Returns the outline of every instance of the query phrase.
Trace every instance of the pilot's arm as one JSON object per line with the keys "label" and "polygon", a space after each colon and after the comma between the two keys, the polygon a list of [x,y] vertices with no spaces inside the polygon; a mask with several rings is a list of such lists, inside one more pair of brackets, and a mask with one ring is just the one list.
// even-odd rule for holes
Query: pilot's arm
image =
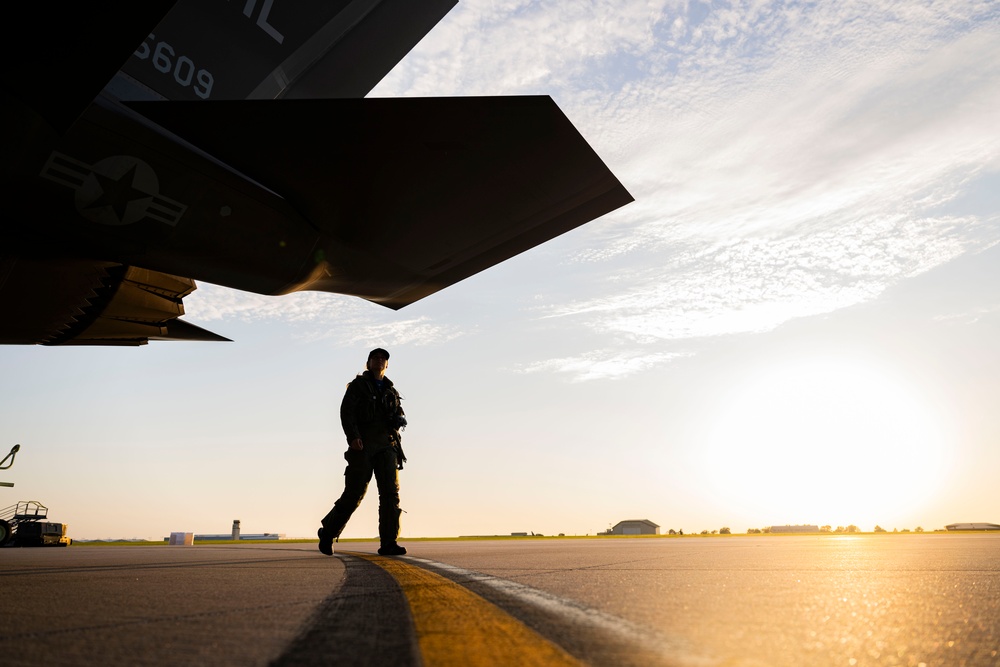
{"label": "pilot's arm", "polygon": [[348,385],[348,387],[341,404],[340,413],[342,426],[350,449],[358,451],[363,449],[363,442],[360,435],[357,418],[359,402],[362,398],[362,392],[354,390],[353,383]]}

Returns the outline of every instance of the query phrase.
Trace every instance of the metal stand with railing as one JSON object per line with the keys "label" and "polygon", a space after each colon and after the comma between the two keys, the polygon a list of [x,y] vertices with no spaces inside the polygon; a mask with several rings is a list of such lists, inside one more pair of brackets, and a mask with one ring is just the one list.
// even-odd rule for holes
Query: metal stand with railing
{"label": "metal stand with railing", "polygon": [[[48,508],[36,500],[22,501],[0,510],[0,547],[10,544],[17,546],[68,546],[72,541],[66,536],[66,524],[45,521],[48,517]],[[9,469],[12,465],[21,445],[16,445],[0,463],[0,470]],[[14,483],[0,482],[0,486],[12,487]]]}

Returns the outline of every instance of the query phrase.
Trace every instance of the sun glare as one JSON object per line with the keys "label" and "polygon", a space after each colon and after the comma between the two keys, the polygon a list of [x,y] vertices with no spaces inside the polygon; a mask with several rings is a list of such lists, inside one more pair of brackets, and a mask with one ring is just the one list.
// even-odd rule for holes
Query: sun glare
{"label": "sun glare", "polygon": [[891,530],[893,523],[931,502],[940,480],[945,442],[937,416],[916,392],[878,368],[840,360],[802,362],[762,372],[729,394],[710,430],[706,462],[720,502],[733,504],[764,522],[845,525],[852,523],[868,531],[878,522]]}

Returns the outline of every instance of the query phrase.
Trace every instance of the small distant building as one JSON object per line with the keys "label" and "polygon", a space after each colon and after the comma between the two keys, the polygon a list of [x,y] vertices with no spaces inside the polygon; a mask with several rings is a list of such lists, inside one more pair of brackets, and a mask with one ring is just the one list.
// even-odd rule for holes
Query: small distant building
{"label": "small distant building", "polygon": [[947,531],[1000,531],[1000,525],[991,523],[954,523],[946,526]]}
{"label": "small distant building", "polygon": [[775,533],[819,533],[819,526],[815,525],[784,525],[782,526],[773,526],[770,528],[770,532]]}
{"label": "small distant building", "polygon": [[629,520],[621,521],[612,528],[608,530],[606,534],[619,535],[652,535],[659,534],[659,530],[660,526],[651,521],[645,520]]}
{"label": "small distant building", "polygon": [[[242,534],[236,534],[234,530],[234,533],[228,534],[196,534],[186,533],[191,536],[193,542],[219,541],[267,541],[272,540],[276,541],[285,539],[286,535],[282,533]],[[170,543],[171,538],[164,538],[165,541]],[[175,533],[178,535],[184,535],[184,533]],[[171,536],[176,535],[173,532]]]}

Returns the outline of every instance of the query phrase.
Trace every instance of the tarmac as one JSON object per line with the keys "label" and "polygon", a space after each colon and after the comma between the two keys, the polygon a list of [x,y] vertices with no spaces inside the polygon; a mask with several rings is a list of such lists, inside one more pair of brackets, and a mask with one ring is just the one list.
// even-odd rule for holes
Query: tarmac
{"label": "tarmac", "polygon": [[1000,535],[928,535],[790,536],[412,541],[407,557],[377,557],[377,542],[341,542],[334,557],[320,555],[315,542],[178,546],[85,546],[0,549],[0,664],[6,665],[325,665],[528,665],[794,667],[934,666],[997,667],[1000,663]]}
{"label": "tarmac", "polygon": [[[218,546],[74,546],[66,548],[8,548],[0,551],[0,582],[3,603],[0,654],[5,665],[171,665],[186,664],[253,665],[282,664],[283,657],[297,656],[297,664],[324,664],[327,650],[338,651],[336,637],[312,649],[313,663],[295,641],[307,635],[345,585],[348,566],[342,558],[323,558],[312,545]],[[382,599],[376,582],[360,595]],[[364,614],[352,616],[352,624],[364,624]]]}

